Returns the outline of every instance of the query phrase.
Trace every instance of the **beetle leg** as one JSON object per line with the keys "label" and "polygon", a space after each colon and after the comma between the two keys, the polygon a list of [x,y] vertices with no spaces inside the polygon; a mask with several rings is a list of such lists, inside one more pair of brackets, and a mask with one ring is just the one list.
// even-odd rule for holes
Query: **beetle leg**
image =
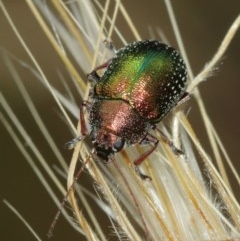
{"label": "beetle leg", "polygon": [[152,146],[152,148],[144,153],[137,159],[134,161],[135,169],[136,173],[143,179],[151,179],[150,177],[144,174],[140,171],[138,166],[154,151],[157,147],[159,141],[153,136],[152,135],[148,133],[144,139],[142,140],[140,144],[147,144],[151,143],[155,146]]}
{"label": "beetle leg", "polygon": [[[88,113],[90,110],[91,105],[92,106],[91,102],[85,100],[82,102],[82,106],[86,107]],[[82,112],[83,113],[83,109]],[[80,113],[80,115],[81,115],[81,114]],[[82,114],[82,115],[83,115],[84,114]]]}
{"label": "beetle leg", "polygon": [[88,74],[87,75],[88,80],[92,81],[97,82],[100,80],[100,76],[98,75],[97,71],[108,67],[109,63],[113,60],[112,59],[111,57],[109,60],[100,65],[95,68],[94,68],[92,72]]}
{"label": "beetle leg", "polygon": [[180,155],[184,154],[182,150],[178,149],[173,143],[162,131],[157,128],[156,129],[160,135],[162,140],[167,144],[168,144],[170,148],[171,148],[174,153],[174,154],[179,155]]}
{"label": "beetle leg", "polygon": [[78,142],[82,140],[87,134],[87,131],[86,124],[83,112],[83,106],[86,106],[87,108],[88,109],[90,105],[91,104],[87,101],[83,101],[82,105],[81,103],[79,110],[80,108],[80,121],[81,131],[81,135],[76,137],[70,141],[65,144],[65,148],[70,149],[74,148]]}
{"label": "beetle leg", "polygon": [[81,130],[81,134],[82,136],[86,136],[87,134],[87,129],[85,120],[83,110],[83,106],[87,107],[88,109],[90,104],[88,101],[83,101],[83,102],[80,106],[80,120]]}
{"label": "beetle leg", "polygon": [[151,149],[142,154],[139,158],[134,161],[134,165],[137,166],[139,166],[151,153],[155,150],[157,146],[159,141],[153,136],[152,135],[148,133],[144,139],[140,142],[140,144],[144,144],[153,143],[154,145]]}
{"label": "beetle leg", "polygon": [[87,74],[87,77],[89,81],[98,82],[100,79],[100,77],[94,69],[91,73]]}
{"label": "beetle leg", "polygon": [[[100,80],[100,76],[97,73],[97,71],[108,67],[109,64],[112,60],[112,58],[111,58],[102,64],[93,69],[93,71],[91,73],[87,74],[88,79],[91,81],[98,82]],[[115,47],[111,41],[106,40],[102,41],[104,42],[106,48],[113,52],[115,56],[116,52],[117,52]]]}

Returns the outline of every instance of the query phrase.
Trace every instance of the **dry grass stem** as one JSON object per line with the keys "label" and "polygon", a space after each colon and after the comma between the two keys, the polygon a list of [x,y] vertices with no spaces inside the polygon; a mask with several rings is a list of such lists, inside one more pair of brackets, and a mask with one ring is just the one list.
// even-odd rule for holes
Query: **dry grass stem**
{"label": "dry grass stem", "polygon": [[[104,165],[95,158],[89,146],[89,140],[81,140],[74,148],[70,164],[64,158],[36,108],[21,79],[15,66],[16,60],[6,53],[4,59],[7,67],[10,71],[37,125],[66,175],[67,192],[63,186],[58,175],[54,172],[45,157],[38,149],[37,145],[8,104],[4,95],[0,92],[0,103],[4,114],[0,113],[0,119],[14,140],[16,144],[57,206],[61,206],[52,187],[48,183],[42,173],[43,171],[54,184],[56,189],[64,194],[74,213],[63,211],[64,216],[73,227],[87,240],[95,241],[102,240],[108,240],[110,235],[101,219],[108,220],[117,240],[157,240],[207,241],[240,240],[240,207],[232,191],[229,179],[224,166],[226,162],[240,185],[239,173],[234,167],[207,113],[198,88],[199,84],[211,76],[240,26],[240,16],[237,17],[224,38],[217,52],[200,73],[194,77],[171,4],[170,0],[164,0],[181,53],[187,64],[189,75],[189,83],[187,90],[197,101],[210,142],[217,165],[216,168],[201,144],[183,111],[183,105],[178,106],[172,112],[171,125],[169,129],[162,122],[158,126],[173,142],[178,147],[184,151],[184,155],[176,155],[166,143],[161,140],[158,148],[141,166],[141,171],[152,177],[152,181],[143,180],[135,173],[133,161],[148,149],[141,147],[129,147],[120,152],[110,164]],[[79,89],[77,99],[87,100],[90,86],[85,75],[101,63],[108,60],[113,54],[104,47],[103,40],[115,39],[123,44],[128,43],[120,31],[117,20],[120,14],[124,19],[127,28],[132,34],[136,40],[140,40],[141,36],[132,19],[123,3],[119,0],[114,1],[106,0],[102,5],[100,1],[72,1],[52,0],[47,2],[40,0],[24,0],[61,61],[73,82]],[[43,69],[25,42],[20,32],[16,27],[4,4],[0,0],[0,7],[16,37],[32,62],[34,67],[28,67],[44,84],[54,100],[70,130],[76,136],[81,136],[81,125],[79,119],[77,129],[72,121],[71,113],[77,108],[72,99],[74,94],[70,93],[67,97],[52,86]],[[95,188],[95,193],[88,194],[83,182],[86,175],[88,183],[91,176],[91,185]],[[99,209],[99,215],[89,202],[90,198],[94,199]],[[34,158],[29,155],[21,140],[25,141]],[[80,177],[76,181],[79,165],[81,165]],[[34,162],[35,158],[40,163],[41,171]],[[34,234],[36,241],[41,239]],[[25,223],[22,217],[17,214],[21,220]],[[5,201],[10,209],[14,209]],[[157,138],[162,139],[156,132]]]}

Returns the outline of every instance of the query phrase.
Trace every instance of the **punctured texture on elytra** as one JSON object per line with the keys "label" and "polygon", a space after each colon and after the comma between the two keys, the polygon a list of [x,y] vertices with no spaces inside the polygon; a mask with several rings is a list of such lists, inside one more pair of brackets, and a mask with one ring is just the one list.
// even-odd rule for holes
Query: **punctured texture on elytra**
{"label": "punctured texture on elytra", "polygon": [[178,102],[184,93],[184,90],[187,77],[187,71],[183,60],[179,54],[175,49],[164,44],[158,41],[153,41],[147,40],[132,43],[117,51],[116,55],[112,60],[103,75],[94,87],[94,94],[97,98],[112,99],[120,99],[125,101],[144,119],[153,123],[159,122]]}

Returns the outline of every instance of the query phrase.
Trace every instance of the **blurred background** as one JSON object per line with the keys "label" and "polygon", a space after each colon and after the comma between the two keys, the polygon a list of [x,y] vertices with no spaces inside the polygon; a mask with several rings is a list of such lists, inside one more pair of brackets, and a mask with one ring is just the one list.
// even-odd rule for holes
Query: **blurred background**
{"label": "blurred background", "polygon": [[[1,152],[0,159],[0,216],[1,240],[33,240],[32,236],[23,225],[1,201],[3,197],[13,204],[44,240],[48,229],[57,210],[51,199],[36,177],[4,127],[0,121],[0,148]],[[217,0],[207,1],[188,0],[180,1],[174,0],[172,2],[190,62],[195,75],[199,72],[215,53],[229,27],[240,12],[240,0],[221,1]],[[239,153],[240,133],[240,32],[239,30],[213,77],[201,84],[200,90],[209,115],[231,158],[237,170],[240,170]],[[57,73],[59,70],[67,80],[68,77],[65,68],[51,46],[36,22],[25,1],[5,0],[4,3],[23,37],[52,84],[61,91],[65,91]],[[48,91],[34,77],[28,69],[16,65],[22,79],[49,130],[68,163],[71,157],[71,153],[63,149],[64,143],[73,137],[59,114],[60,112]],[[167,37],[171,45],[177,47],[174,36],[163,1],[156,1],[133,0],[125,2],[125,6],[143,39],[150,39],[149,28],[160,27]],[[32,118],[13,80],[1,57],[0,59],[0,90],[35,142],[50,164],[56,162],[55,157],[48,146],[43,140],[42,135]],[[17,58],[31,65],[30,61],[8,24],[0,9],[0,48],[9,51]],[[189,115],[192,125],[203,145],[211,157],[213,156],[210,150],[204,127],[195,102],[191,100],[187,106],[190,110]],[[52,240],[84,240],[64,220],[60,218]],[[134,40],[132,35],[119,15],[116,24],[129,42]],[[240,200],[239,187],[232,179],[232,184],[238,200]],[[58,193],[61,201],[63,196]],[[117,41],[117,47],[122,47]]]}

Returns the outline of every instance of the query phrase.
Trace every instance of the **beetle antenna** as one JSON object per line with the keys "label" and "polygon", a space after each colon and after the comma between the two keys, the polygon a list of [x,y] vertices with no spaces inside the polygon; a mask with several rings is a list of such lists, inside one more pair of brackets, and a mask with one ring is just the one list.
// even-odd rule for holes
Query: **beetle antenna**
{"label": "beetle antenna", "polygon": [[53,231],[60,216],[62,212],[66,202],[67,202],[70,192],[75,190],[75,185],[84,169],[86,166],[91,156],[90,154],[87,159],[83,164],[79,170],[74,178],[74,179],[69,189],[68,189],[66,194],[61,203],[60,207],[59,207],[57,212],[50,226],[47,234],[48,238],[51,238],[53,235]]}

